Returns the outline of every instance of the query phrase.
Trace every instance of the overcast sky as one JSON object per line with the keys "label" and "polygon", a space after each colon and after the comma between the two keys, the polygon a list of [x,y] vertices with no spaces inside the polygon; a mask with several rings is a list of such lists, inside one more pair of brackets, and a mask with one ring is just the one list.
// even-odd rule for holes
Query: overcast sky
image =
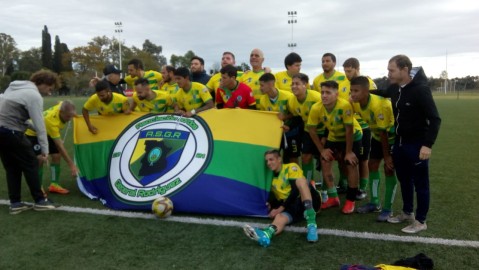
{"label": "overcast sky", "polygon": [[[145,39],[163,47],[163,53],[169,61],[171,54],[183,55],[190,49],[206,60],[206,69],[219,62],[223,51],[232,51],[236,56],[237,64],[244,62],[248,63],[250,51],[257,46],[265,52],[265,65],[276,71],[284,70],[284,58],[291,50],[287,45],[292,42],[297,44],[295,51],[303,57],[302,71],[313,78],[321,72],[321,55],[332,51],[337,57],[337,69],[342,70],[342,64],[349,56],[360,59],[362,74],[375,78],[387,75],[387,61],[395,54],[407,54],[415,66],[423,66],[427,76],[439,77],[440,73],[447,68],[450,78],[479,74],[479,0],[434,0],[412,1],[345,0],[325,1],[316,0],[296,1],[263,1],[259,0],[227,1],[218,0],[196,1],[175,0],[140,1],[104,0],[60,1],[46,0],[10,1],[0,0],[0,33],[6,33],[14,38],[20,51],[41,46],[41,31],[46,24],[52,37],[52,45],[56,35],[71,48],[86,45],[93,37],[105,35],[112,38],[115,34],[114,22],[121,21],[123,26],[121,38],[127,46],[141,47]],[[288,23],[288,11],[296,11],[297,15],[292,37],[292,25]]]}

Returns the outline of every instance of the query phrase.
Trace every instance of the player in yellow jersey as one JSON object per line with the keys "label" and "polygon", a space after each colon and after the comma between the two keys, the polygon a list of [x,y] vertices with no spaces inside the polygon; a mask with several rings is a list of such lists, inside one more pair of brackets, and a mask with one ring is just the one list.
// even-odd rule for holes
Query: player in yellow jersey
{"label": "player in yellow jersey", "polygon": [[141,78],[135,81],[136,92],[133,95],[132,99],[130,103],[130,110],[132,111],[138,108],[140,112],[145,112],[162,113],[167,112],[167,108],[173,107],[173,101],[171,98],[169,93],[164,91],[158,90],[152,90],[149,88],[149,84],[148,80],[144,78]]}
{"label": "player in yellow jersey", "polygon": [[[60,164],[62,156],[67,163],[70,169],[72,176],[77,176],[78,172],[78,169],[69,155],[65,147],[60,133],[68,122],[76,115],[75,106],[71,101],[65,100],[43,112],[43,116],[47,133],[49,149],[49,155],[51,158],[50,168],[51,176],[51,183],[48,189],[50,193],[68,194],[70,191],[64,188],[60,185]],[[40,180],[43,180],[43,167],[44,163],[41,157],[41,148],[38,140],[36,131],[30,128],[26,130],[25,134],[32,144],[33,149],[39,160],[39,170]]]}
{"label": "player in yellow jersey", "polygon": [[145,71],[142,61],[138,59],[133,59],[128,62],[128,75],[124,79],[128,86],[134,89],[134,82],[139,78],[145,78],[149,81],[149,85],[151,90],[160,90],[160,84],[163,79],[162,74],[156,71],[151,70]]}
{"label": "player in yellow jersey", "polygon": [[190,81],[190,73],[188,69],[183,67],[181,67],[175,70],[175,79],[178,84],[180,88],[176,95],[176,100],[174,104],[175,113],[188,117],[194,116],[196,113],[213,108],[214,106],[213,99],[210,93],[206,87],[202,84]]}
{"label": "player in yellow jersey", "polygon": [[[221,74],[222,73],[218,72],[212,76],[206,85],[206,86],[209,90],[212,96],[216,96],[216,91],[220,86],[221,78]],[[221,61],[221,68],[226,67],[224,66],[231,65],[236,66],[235,61],[235,55],[231,52],[227,51],[223,53]],[[243,71],[238,71],[237,74],[237,78],[239,81],[242,75],[243,75]]]}
{"label": "player in yellow jersey", "polygon": [[[344,163],[347,172],[348,182],[348,186],[346,194],[346,202],[342,209],[343,214],[350,214],[354,212],[356,196],[358,192],[359,173],[358,166],[358,159],[362,135],[360,126],[354,118],[353,113],[353,109],[349,101],[338,98],[338,84],[334,81],[321,82],[321,97],[322,103],[315,104],[311,109],[308,120],[307,125],[311,137],[321,155],[323,174],[328,190],[328,200],[321,205],[323,209],[335,206],[339,206],[339,201],[334,184],[332,168],[333,161],[336,160],[340,163]],[[320,139],[318,134],[325,135],[326,129],[328,133],[326,141]]]}
{"label": "player in yellow jersey", "polygon": [[[291,97],[288,103],[288,111],[295,117],[301,117],[301,127],[299,131],[300,139],[299,145],[301,145],[301,158],[302,168],[308,181],[313,180],[314,166],[313,157],[315,156],[319,157],[319,154],[310,136],[305,127],[311,108],[315,103],[320,102],[321,98],[319,93],[315,91],[309,90],[307,88],[309,84],[309,80],[308,76],[302,73],[299,73],[292,76],[292,85],[293,97]],[[284,114],[280,114],[280,119],[285,120]],[[317,170],[320,171],[320,164],[318,160]],[[287,126],[286,131],[290,128]]]}
{"label": "player in yellow jersey", "polygon": [[[302,59],[299,54],[293,52],[285,56],[284,63],[286,70],[275,74],[276,82],[275,87],[279,89],[287,90],[292,92],[292,77],[295,75],[300,73],[301,67]],[[309,89],[309,85],[308,87],[307,89]]]}
{"label": "player in yellow jersey", "polygon": [[392,214],[392,205],[394,200],[397,183],[394,171],[394,167],[391,153],[394,142],[394,119],[391,102],[387,99],[369,93],[369,78],[362,76],[351,79],[351,99],[355,102],[353,105],[355,112],[359,113],[364,121],[368,123],[372,133],[371,150],[371,154],[369,162],[370,180],[370,203],[360,207],[356,210],[360,213],[379,212],[381,208],[379,196],[380,177],[379,168],[382,159],[384,159],[384,169],[386,181],[386,189],[383,208],[376,221],[385,222]]}
{"label": "player in yellow jersey", "polygon": [[294,163],[283,164],[279,150],[274,149],[266,151],[265,156],[266,164],[269,169],[273,171],[274,175],[272,182],[268,205],[269,207],[269,217],[274,220],[271,225],[264,229],[254,228],[248,225],[243,226],[244,233],[251,239],[258,242],[262,247],[269,247],[272,237],[279,234],[284,230],[286,225],[306,219],[307,227],[307,241],[311,243],[318,241],[316,218],[316,213],[319,209],[321,200],[319,193],[309,184],[298,165]]}
{"label": "player in yellow jersey", "polygon": [[98,134],[98,129],[90,123],[89,112],[96,109],[99,115],[111,115],[123,113],[127,114],[131,113],[128,98],[116,93],[112,93],[109,87],[108,88],[108,83],[104,81],[100,81],[95,85],[95,89],[96,93],[91,96],[85,103],[82,110],[82,114],[90,132],[94,134]]}
{"label": "player in yellow jersey", "polygon": [[313,81],[313,89],[319,92],[321,91],[321,86],[319,85],[323,82],[328,81],[335,81],[339,84],[344,81],[346,80],[346,75],[342,73],[336,70],[335,71],[336,61],[336,57],[334,54],[330,53],[325,53],[322,57],[322,65],[323,73],[319,74]]}
{"label": "player in yellow jersey", "polygon": [[[275,88],[275,78],[273,74],[269,73],[264,73],[259,79],[260,85],[260,89],[263,95],[261,97],[259,104],[259,110],[266,111],[272,111],[284,114],[285,119],[289,119],[291,115],[288,109],[288,103],[293,95],[291,92]],[[285,132],[285,136],[282,137],[281,144],[281,148],[283,152],[283,158],[285,163],[293,162],[297,163],[299,157],[301,153],[300,150],[300,144],[301,138],[298,134],[298,130],[296,127],[296,130]],[[285,120],[285,125],[289,127],[293,127],[298,125],[298,123],[291,123],[290,120]],[[297,118],[301,121],[300,117]]]}
{"label": "player in yellow jersey", "polygon": [[259,79],[265,72],[264,67],[263,69],[264,56],[263,52],[259,49],[256,48],[251,51],[250,58],[250,64],[253,70],[244,72],[244,73],[238,80],[243,83],[247,85],[251,88],[253,95],[256,101],[256,108],[259,109],[260,98],[263,96],[262,92],[260,88],[260,84]]}
{"label": "player in yellow jersey", "polygon": [[[163,66],[161,71],[163,78],[163,83],[160,89],[161,90],[167,92],[173,101],[174,103],[176,94],[180,88],[174,78],[175,67],[168,65],[165,66]],[[172,105],[168,107],[166,112],[170,113],[174,112],[174,108]]]}
{"label": "player in yellow jersey", "polygon": [[[361,119],[358,113],[355,113],[355,118],[359,123],[362,129],[363,134],[362,143],[362,148],[360,152],[361,153],[359,158],[360,162],[359,168],[360,174],[360,193],[358,199],[364,199],[367,195],[366,190],[369,177],[369,167],[368,163],[371,144],[371,132],[369,127],[367,123]],[[350,98],[350,82],[352,79],[360,76],[360,64],[358,59],[354,58],[347,58],[343,64],[343,67],[347,80],[346,80],[339,84],[339,97],[349,100]],[[376,85],[373,80],[368,77],[370,88],[371,91],[377,89]],[[340,179],[340,186],[345,186],[345,183],[347,183],[347,179]]]}

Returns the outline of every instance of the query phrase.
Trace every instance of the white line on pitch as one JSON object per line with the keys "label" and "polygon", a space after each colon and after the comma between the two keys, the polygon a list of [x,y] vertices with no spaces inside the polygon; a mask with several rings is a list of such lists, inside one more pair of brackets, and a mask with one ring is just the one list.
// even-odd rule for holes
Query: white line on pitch
{"label": "white line on pitch", "polygon": [[[328,235],[353,238],[402,242],[411,242],[423,244],[434,244],[450,246],[468,247],[479,248],[479,241],[434,238],[414,236],[404,236],[388,234],[365,232],[359,232],[330,229],[318,229],[318,233],[321,235]],[[103,209],[84,208],[67,206],[63,206],[54,210],[56,211],[63,211],[73,213],[82,213],[99,215],[131,218],[152,219],[158,219],[153,214],[136,212],[118,211]],[[231,220],[223,220],[211,218],[201,218],[178,216],[171,216],[160,221],[176,222],[193,224],[237,227],[241,227],[247,223],[243,222]],[[306,227],[288,226],[284,230],[299,233],[306,233]],[[265,226],[265,223],[248,223],[251,225],[257,227]],[[8,200],[0,200],[0,205],[9,205]]]}

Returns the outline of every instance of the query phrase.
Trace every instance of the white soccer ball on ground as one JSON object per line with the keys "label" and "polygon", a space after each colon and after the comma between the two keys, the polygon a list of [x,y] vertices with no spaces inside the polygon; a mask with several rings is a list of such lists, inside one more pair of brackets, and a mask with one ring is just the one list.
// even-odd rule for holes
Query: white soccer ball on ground
{"label": "white soccer ball on ground", "polygon": [[166,218],[170,216],[172,214],[173,210],[173,202],[167,197],[160,196],[153,201],[152,206],[152,211],[157,217],[162,218]]}

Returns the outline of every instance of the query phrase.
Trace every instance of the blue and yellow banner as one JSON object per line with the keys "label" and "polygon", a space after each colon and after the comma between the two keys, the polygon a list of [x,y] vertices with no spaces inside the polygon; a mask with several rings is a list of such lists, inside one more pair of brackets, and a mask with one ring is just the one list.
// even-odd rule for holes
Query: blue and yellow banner
{"label": "blue and yellow banner", "polygon": [[75,159],[81,173],[78,182],[80,188],[84,194],[93,199],[98,199],[105,205],[113,209],[126,210],[149,210],[154,199],[160,196],[167,196],[173,201],[175,212],[183,212],[228,215],[267,215],[266,203],[271,185],[272,173],[265,167],[264,152],[269,149],[279,147],[282,133],[281,122],[275,113],[236,109],[213,109],[189,118],[168,114],[143,114],[135,112],[130,115],[102,116],[90,116],[91,122],[98,130],[98,134],[90,134],[82,118],[74,118],[74,133]]}

